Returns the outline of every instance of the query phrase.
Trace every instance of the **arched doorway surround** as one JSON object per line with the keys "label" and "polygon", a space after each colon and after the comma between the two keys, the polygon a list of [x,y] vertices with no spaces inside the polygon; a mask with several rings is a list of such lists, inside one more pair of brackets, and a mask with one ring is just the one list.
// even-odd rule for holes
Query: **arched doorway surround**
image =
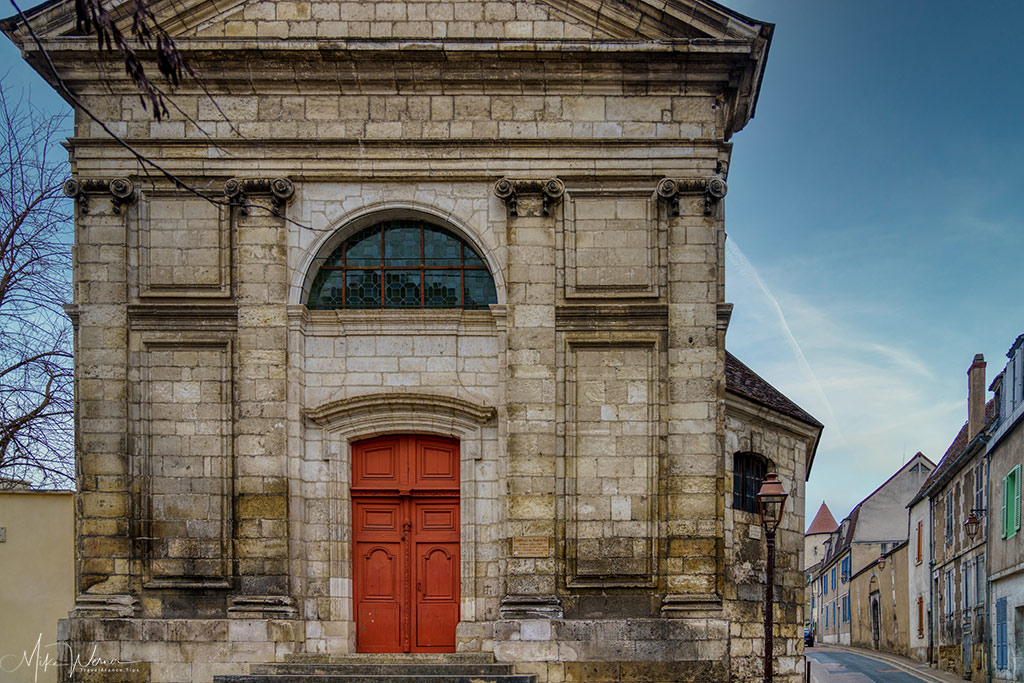
{"label": "arched doorway surround", "polygon": [[476,560],[479,533],[472,513],[478,500],[489,495],[478,490],[476,461],[497,447],[496,409],[451,396],[417,392],[381,392],[332,401],[304,412],[312,424],[306,439],[317,437],[311,432],[319,432],[320,447],[327,456],[330,471],[326,488],[329,501],[329,522],[331,605],[329,620],[349,624],[351,651],[356,647],[353,572],[352,466],[354,446],[359,442],[379,436],[402,434],[432,435],[457,440],[459,448],[458,506],[467,513],[461,514],[458,535],[461,598],[458,617],[462,623],[477,620]]}

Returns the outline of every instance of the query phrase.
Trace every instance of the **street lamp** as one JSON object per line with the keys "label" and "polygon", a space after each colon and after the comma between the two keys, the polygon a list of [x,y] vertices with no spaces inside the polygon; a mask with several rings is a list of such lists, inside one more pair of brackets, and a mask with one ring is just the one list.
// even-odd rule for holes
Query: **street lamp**
{"label": "street lamp", "polygon": [[772,472],[766,474],[756,498],[761,524],[766,534],[767,549],[764,630],[764,683],[772,683],[773,675],[773,650],[772,635],[773,623],[775,543],[775,532],[781,520],[784,505],[788,495],[776,473]]}
{"label": "street lamp", "polygon": [[967,536],[972,543],[975,540],[981,524],[978,514],[984,514],[985,510],[984,508],[975,508],[970,511],[964,525]]}
{"label": "street lamp", "polygon": [[886,562],[886,558],[884,554],[880,555],[880,556],[877,561],[877,565],[879,570],[884,570]]}

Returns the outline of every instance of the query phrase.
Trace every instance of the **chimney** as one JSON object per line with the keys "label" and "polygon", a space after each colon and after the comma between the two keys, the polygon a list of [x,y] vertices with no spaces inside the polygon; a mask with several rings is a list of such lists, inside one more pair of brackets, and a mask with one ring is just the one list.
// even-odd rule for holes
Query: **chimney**
{"label": "chimney", "polygon": [[968,441],[973,440],[983,428],[985,423],[986,363],[982,354],[977,354],[967,373],[969,386],[968,401]]}

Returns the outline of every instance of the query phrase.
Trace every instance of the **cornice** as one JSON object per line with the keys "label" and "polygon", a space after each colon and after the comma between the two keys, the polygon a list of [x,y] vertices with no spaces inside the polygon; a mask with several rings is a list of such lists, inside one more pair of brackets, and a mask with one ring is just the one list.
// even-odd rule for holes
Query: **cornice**
{"label": "cornice", "polygon": [[668,327],[668,306],[664,304],[576,304],[555,306],[555,329],[573,330],[618,329],[665,331]]}

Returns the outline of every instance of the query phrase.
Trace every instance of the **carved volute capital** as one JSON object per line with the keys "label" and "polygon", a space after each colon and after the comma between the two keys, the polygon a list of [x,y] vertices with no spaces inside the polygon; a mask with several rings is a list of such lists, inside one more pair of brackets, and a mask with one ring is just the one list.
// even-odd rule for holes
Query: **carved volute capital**
{"label": "carved volute capital", "polygon": [[115,214],[120,214],[124,206],[134,202],[136,194],[133,182],[127,178],[115,178],[111,180],[69,178],[62,186],[63,194],[75,200],[81,214],[87,214],[89,210],[89,203],[90,195],[105,194],[109,193],[111,197],[112,209]]}
{"label": "carved volute capital", "polygon": [[223,193],[231,205],[238,207],[242,216],[248,215],[248,196],[255,194],[269,194],[275,213],[280,214],[284,208],[294,197],[294,184],[288,178],[233,178],[225,182]]}
{"label": "carved volute capital", "polygon": [[565,189],[564,184],[560,179],[554,178],[543,180],[515,179],[502,178],[494,184],[494,195],[506,202],[510,216],[551,216],[550,208],[564,196]]}
{"label": "carved volute capital", "polygon": [[704,177],[696,177],[676,179],[664,178],[659,182],[656,190],[658,195],[669,203],[671,216],[680,216],[680,207],[679,203],[682,195],[693,194],[703,194],[705,199],[704,210],[704,215],[712,215],[713,205],[726,196],[728,189],[725,179],[720,175]]}

